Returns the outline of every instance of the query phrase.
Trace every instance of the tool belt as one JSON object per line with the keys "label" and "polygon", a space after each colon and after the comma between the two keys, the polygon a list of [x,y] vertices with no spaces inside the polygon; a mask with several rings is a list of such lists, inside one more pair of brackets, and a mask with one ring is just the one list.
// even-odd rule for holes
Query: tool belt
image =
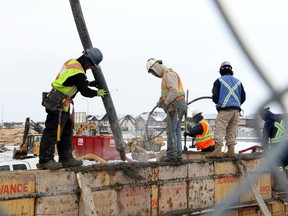
{"label": "tool belt", "polygon": [[167,107],[167,111],[169,112],[173,112],[174,111],[179,107],[178,104],[177,100],[175,99],[174,101],[170,103]]}
{"label": "tool belt", "polygon": [[52,111],[56,111],[63,110],[63,103],[62,103],[64,99],[68,98],[69,97],[65,94],[57,90],[53,89],[49,92],[43,92],[42,95],[42,105],[46,108]]}

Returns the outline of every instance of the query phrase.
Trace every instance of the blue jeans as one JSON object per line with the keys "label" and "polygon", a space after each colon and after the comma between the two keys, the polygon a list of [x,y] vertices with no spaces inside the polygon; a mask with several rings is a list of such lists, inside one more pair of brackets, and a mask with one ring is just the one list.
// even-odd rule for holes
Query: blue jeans
{"label": "blue jeans", "polygon": [[167,120],[168,118],[167,125],[168,123],[167,132],[167,157],[172,158],[180,158],[182,153],[182,135],[181,126],[183,117],[187,109],[187,107],[186,103],[184,99],[180,100],[177,100],[178,107],[175,111],[169,112],[167,114]]}

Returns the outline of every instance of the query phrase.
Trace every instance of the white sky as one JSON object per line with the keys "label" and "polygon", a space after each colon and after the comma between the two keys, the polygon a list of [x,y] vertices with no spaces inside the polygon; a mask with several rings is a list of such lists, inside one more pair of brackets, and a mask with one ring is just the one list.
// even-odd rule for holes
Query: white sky
{"label": "white sky", "polygon": [[[231,63],[234,71],[234,76],[241,80],[247,93],[247,100],[242,107],[246,115],[253,113],[257,110],[258,106],[266,100],[269,95],[269,90],[255,72],[224,24],[212,1],[208,0],[147,0],[143,1],[127,0],[86,0],[81,2],[84,16],[93,45],[103,52],[104,58],[100,65],[111,93],[117,114],[130,114],[136,117],[143,112],[150,112],[156,104],[160,95],[160,86],[161,80],[147,73],[145,65],[148,58],[152,57],[162,59],[164,64],[178,72],[182,80],[185,90],[189,89],[189,101],[201,96],[210,96],[213,83],[219,76],[218,70],[221,63],[226,60]],[[0,101],[4,109],[0,106],[4,122],[11,121],[25,121],[26,116],[35,121],[44,121],[46,117],[45,109],[41,105],[42,91],[50,91],[50,85],[66,60],[79,57],[83,50],[74,21],[69,0],[0,0],[0,23],[1,27],[0,44],[1,75],[0,82]],[[288,0],[223,0],[243,36],[274,86],[280,90],[287,86],[288,77],[287,68],[288,45],[287,38]],[[103,102],[99,97],[84,100],[79,92],[75,100],[75,112],[86,111],[89,104],[89,114],[97,115],[105,114]],[[200,110],[207,114],[216,113],[215,106],[210,100],[204,100],[189,105],[189,116],[194,109]],[[89,80],[93,78],[91,71],[87,71]]]}

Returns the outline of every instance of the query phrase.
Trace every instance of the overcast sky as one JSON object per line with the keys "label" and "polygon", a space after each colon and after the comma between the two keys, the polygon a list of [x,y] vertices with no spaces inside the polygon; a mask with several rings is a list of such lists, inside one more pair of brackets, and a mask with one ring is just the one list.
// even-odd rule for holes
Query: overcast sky
{"label": "overcast sky", "polygon": [[[247,100],[242,107],[246,115],[254,113],[257,109],[269,96],[269,89],[256,73],[228,30],[213,2],[209,0],[147,0],[143,1],[127,0],[107,0],[103,1],[91,0],[84,0],[81,4],[86,23],[93,45],[103,52],[104,58],[100,65],[108,86],[110,90],[117,114],[130,114],[135,117],[143,112],[150,112],[156,104],[160,95],[160,86],[161,80],[146,72],[146,60],[151,57],[162,59],[164,64],[178,72],[182,80],[185,90],[189,89],[189,101],[202,96],[210,96],[213,83],[219,76],[219,66],[224,61],[229,61],[233,68],[235,77],[241,80],[247,93]],[[74,21],[69,0],[0,0],[0,21],[1,25],[0,44],[1,77],[0,82],[0,95],[1,109],[4,122],[11,121],[24,121],[27,116],[36,121],[44,121],[46,117],[45,109],[41,105],[42,91],[50,91],[52,82],[66,60],[79,57],[83,50]],[[272,83],[274,87],[280,90],[287,86],[288,77],[287,68],[288,45],[287,38],[288,0],[224,0],[225,6],[238,29]],[[88,110],[90,114],[97,115],[106,114],[101,98],[83,99],[83,95],[77,94],[75,101],[75,112],[84,112]],[[189,105],[189,115],[195,110],[200,110],[207,114],[216,113],[215,105],[209,100],[203,100]],[[87,71],[88,79],[93,79],[92,71]]]}

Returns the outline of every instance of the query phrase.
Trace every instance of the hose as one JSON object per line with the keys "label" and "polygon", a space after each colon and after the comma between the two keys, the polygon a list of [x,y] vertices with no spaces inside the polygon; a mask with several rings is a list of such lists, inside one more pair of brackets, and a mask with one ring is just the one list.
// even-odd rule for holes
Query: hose
{"label": "hose", "polygon": [[[187,103],[187,108],[188,110],[188,106],[193,103],[199,100],[206,99],[212,99],[212,97],[210,96],[204,96],[196,98],[191,101]],[[150,118],[154,111],[157,107],[157,104],[150,112],[147,119],[146,124],[146,135],[149,141],[148,132],[148,123]],[[162,130],[159,134],[155,136],[155,138],[161,135],[167,128],[166,126],[166,128]]]}

